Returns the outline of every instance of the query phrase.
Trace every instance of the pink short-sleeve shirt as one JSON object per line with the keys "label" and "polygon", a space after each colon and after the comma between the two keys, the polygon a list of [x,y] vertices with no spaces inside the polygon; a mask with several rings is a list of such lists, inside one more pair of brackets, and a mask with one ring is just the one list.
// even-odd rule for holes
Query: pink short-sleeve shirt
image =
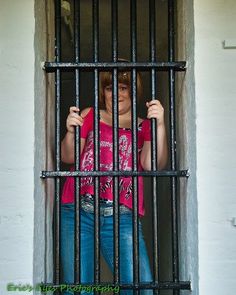
{"label": "pink short-sleeve shirt", "polygon": [[[86,139],[85,145],[81,155],[80,171],[94,171],[94,134],[93,130],[94,112],[92,107],[85,117],[83,126],[81,128],[81,137]],[[104,122],[100,121],[100,171],[113,171],[113,148],[112,127]],[[132,171],[132,130],[125,128],[119,128],[119,171]],[[132,177],[120,177],[119,179],[119,203],[124,205],[132,209],[133,194],[132,193]],[[139,156],[145,141],[150,141],[151,136],[150,127],[150,121],[147,118],[138,125],[138,154]],[[100,177],[100,198],[109,200],[113,200],[113,178],[110,176]],[[74,177],[68,177],[64,185],[62,192],[62,203],[74,203]],[[82,196],[84,193],[94,194],[94,182],[92,177],[81,177],[81,186],[80,191]],[[143,177],[138,177],[138,194],[139,198],[138,209],[139,215],[144,215],[143,181]],[[143,170],[140,163],[140,157],[138,157],[138,170],[141,171]]]}

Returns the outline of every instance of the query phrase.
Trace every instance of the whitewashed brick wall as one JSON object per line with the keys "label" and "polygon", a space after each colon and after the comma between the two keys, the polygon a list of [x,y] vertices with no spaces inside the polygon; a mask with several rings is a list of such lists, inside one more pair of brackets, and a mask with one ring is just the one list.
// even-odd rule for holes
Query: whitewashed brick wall
{"label": "whitewashed brick wall", "polygon": [[233,39],[234,46],[236,46],[236,20],[235,16],[236,10],[236,0],[195,0],[194,5],[195,45],[195,71],[196,105],[197,145],[197,185],[198,207],[199,249],[199,294],[204,295],[212,294],[217,295],[230,295],[234,294],[236,287],[235,273],[236,265],[236,227],[232,224],[231,219],[236,216],[236,159],[235,155],[236,135],[235,129],[236,123],[236,49],[224,49],[221,42]]}
{"label": "whitewashed brick wall", "polygon": [[[33,240],[34,218],[34,1],[26,0],[13,0],[9,1],[0,1],[0,97],[0,177],[1,189],[0,198],[1,202],[0,211],[0,294],[5,295],[16,294],[16,292],[9,292],[5,289],[8,283],[27,283],[32,284],[33,274]],[[23,291],[22,294],[29,294]]]}

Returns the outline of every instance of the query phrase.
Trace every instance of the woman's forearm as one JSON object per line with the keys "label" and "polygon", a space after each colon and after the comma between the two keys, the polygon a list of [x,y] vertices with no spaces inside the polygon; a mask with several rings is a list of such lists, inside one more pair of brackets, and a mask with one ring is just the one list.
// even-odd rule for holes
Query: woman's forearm
{"label": "woman's forearm", "polygon": [[64,163],[74,163],[74,133],[70,132],[67,132],[64,138],[61,143],[61,158]]}
{"label": "woman's forearm", "polygon": [[[157,160],[158,170],[160,170],[165,168],[168,160],[168,149],[166,131],[164,123],[163,125],[159,125],[157,129]],[[149,141],[145,141],[144,144],[141,154],[141,159],[140,157],[141,164],[144,170],[150,171],[151,169],[151,142]]]}
{"label": "woman's forearm", "polygon": [[166,129],[164,123],[163,125],[159,125],[157,129],[157,151],[158,165],[158,169],[161,170],[165,168],[167,164],[168,158],[168,147],[167,142]]}

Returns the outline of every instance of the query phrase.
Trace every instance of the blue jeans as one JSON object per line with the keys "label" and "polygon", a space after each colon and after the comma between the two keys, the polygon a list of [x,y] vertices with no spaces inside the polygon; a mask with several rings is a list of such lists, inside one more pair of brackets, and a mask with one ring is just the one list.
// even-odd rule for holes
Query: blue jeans
{"label": "blue jeans", "polygon": [[[63,204],[61,211],[61,260],[63,275],[63,284],[70,283],[74,283],[74,204]],[[93,283],[94,279],[94,214],[86,212],[81,208],[81,253],[80,257],[81,261],[81,283]],[[133,283],[133,258],[132,225],[132,211],[126,213],[120,214],[120,278],[121,283]],[[113,272],[113,215],[109,216],[100,216],[100,248],[103,256],[111,271]],[[142,232],[141,223],[139,219],[139,262],[140,282],[152,282],[152,277],[146,248]],[[150,289],[148,290],[142,290],[140,293],[144,295],[150,295],[154,292]],[[121,290],[121,294],[133,294],[133,290]],[[64,292],[65,295],[74,294],[71,292]]]}

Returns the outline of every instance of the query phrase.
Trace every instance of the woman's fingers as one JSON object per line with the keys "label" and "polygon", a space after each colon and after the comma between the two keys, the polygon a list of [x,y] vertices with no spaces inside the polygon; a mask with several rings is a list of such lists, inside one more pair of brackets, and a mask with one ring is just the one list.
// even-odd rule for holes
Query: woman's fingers
{"label": "woman's fingers", "polygon": [[73,119],[73,118],[77,119],[80,123],[83,123],[83,117],[78,114],[78,113],[80,110],[79,108],[72,106],[74,107],[70,107],[70,112],[68,116],[69,119]]}
{"label": "woman's fingers", "polygon": [[151,113],[150,111],[147,115],[148,120],[149,119],[154,118],[158,119],[161,118],[161,114],[159,112],[153,111]]}
{"label": "woman's fingers", "polygon": [[77,113],[81,110],[73,105],[69,110],[69,114],[67,118],[67,130],[72,133],[74,133],[74,127],[78,126],[82,126],[84,121],[84,119]]}
{"label": "woman's fingers", "polygon": [[68,120],[68,124],[71,125],[75,126],[79,125],[82,126],[83,124],[83,120],[76,118],[71,118]]}
{"label": "woman's fingers", "polygon": [[147,110],[147,119],[156,118],[160,124],[164,119],[164,109],[159,100],[152,100],[148,102],[146,102]]}
{"label": "woman's fingers", "polygon": [[83,119],[78,113],[74,112],[71,113],[67,116],[70,118],[74,118],[83,120]]}
{"label": "woman's fingers", "polygon": [[149,107],[153,105],[158,105],[162,106],[159,100],[153,100],[146,102],[146,106]]}
{"label": "woman's fingers", "polygon": [[71,106],[73,107],[70,107],[69,111],[70,113],[74,112],[78,112],[81,110],[75,106]]}

